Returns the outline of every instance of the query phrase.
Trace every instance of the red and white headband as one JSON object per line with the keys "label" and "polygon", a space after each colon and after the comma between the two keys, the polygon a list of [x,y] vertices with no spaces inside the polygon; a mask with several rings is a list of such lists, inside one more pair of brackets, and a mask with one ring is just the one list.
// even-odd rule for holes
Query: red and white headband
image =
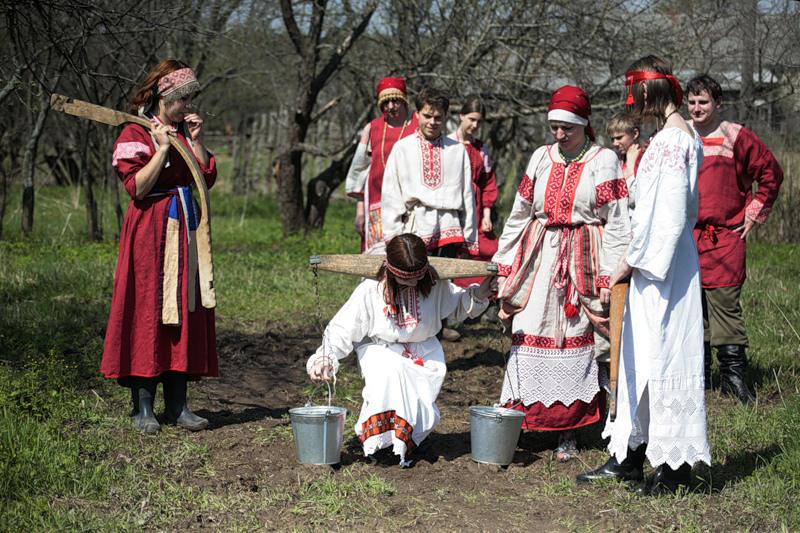
{"label": "red and white headband", "polygon": [[428,272],[429,268],[429,264],[427,262],[421,269],[414,271],[407,271],[393,266],[386,259],[385,264],[388,270],[396,277],[403,279],[420,279]]}
{"label": "red and white headband", "polygon": [[678,96],[678,105],[680,105],[683,99],[683,91],[677,79],[673,76],[651,71],[630,71],[625,74],[626,84],[629,89],[629,94],[625,105],[634,105],[634,98],[632,92],[632,88],[635,83],[649,80],[666,79]]}

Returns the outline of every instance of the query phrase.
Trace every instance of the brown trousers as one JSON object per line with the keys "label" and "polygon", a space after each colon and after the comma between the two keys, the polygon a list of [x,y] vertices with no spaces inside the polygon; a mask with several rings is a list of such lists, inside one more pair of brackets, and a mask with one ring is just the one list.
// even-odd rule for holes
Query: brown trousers
{"label": "brown trousers", "polygon": [[704,341],[709,342],[715,347],[726,345],[739,345],[748,346],[748,341],[745,324],[740,302],[742,286],[736,286],[702,289],[702,297],[704,328]]}

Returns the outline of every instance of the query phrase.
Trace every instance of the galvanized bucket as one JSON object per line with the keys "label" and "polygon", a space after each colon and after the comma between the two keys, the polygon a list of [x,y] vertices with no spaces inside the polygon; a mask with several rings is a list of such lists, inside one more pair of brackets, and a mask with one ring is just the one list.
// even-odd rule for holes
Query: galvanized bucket
{"label": "galvanized bucket", "polygon": [[340,459],[346,413],[348,409],[334,406],[311,406],[295,408],[289,410],[298,462],[305,464],[327,465],[339,463]]}
{"label": "galvanized bucket", "polygon": [[470,407],[471,449],[473,462],[506,466],[512,462],[524,418],[524,413],[511,409],[487,406],[476,406]]}

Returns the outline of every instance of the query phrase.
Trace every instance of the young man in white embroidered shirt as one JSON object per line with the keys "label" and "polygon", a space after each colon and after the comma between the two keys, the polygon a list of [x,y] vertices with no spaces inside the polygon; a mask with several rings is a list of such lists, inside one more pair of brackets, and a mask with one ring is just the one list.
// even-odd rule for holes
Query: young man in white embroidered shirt
{"label": "young man in white embroidered shirt", "polygon": [[[449,97],[445,91],[434,88],[426,88],[420,92],[415,101],[420,126],[415,133],[397,142],[388,158],[382,188],[382,222],[384,239],[388,243],[393,237],[403,233],[413,233],[423,239],[430,256],[457,257],[457,247],[477,242],[477,230],[469,156],[462,143],[443,135],[444,123],[449,107]],[[443,334],[444,340],[457,340],[458,333],[446,328]]]}

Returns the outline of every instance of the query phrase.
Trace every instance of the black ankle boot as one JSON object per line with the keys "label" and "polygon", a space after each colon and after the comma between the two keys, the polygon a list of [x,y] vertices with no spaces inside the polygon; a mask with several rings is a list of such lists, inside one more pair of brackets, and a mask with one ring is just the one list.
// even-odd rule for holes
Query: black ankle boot
{"label": "black ankle boot", "polygon": [[706,341],[704,344],[704,352],[705,384],[705,390],[712,390],[713,386],[712,379],[712,348],[710,342]]}
{"label": "black ankle boot", "polygon": [[207,419],[198,416],[191,412],[186,403],[188,374],[180,372],[168,372],[163,375],[163,381],[165,405],[165,418],[168,423],[176,424],[187,429],[194,431],[205,429],[209,423]]}
{"label": "black ankle boot", "polygon": [[680,488],[683,487],[688,490],[690,486],[691,478],[691,467],[688,463],[684,463],[675,470],[665,464],[659,465],[652,479],[646,484],[642,484],[634,488],[634,491],[641,495],[651,495],[656,496],[677,493]]}
{"label": "black ankle boot", "polygon": [[154,415],[153,403],[157,385],[157,378],[152,378],[132,377],[130,380],[133,408],[131,419],[135,428],[147,434],[155,434],[160,430],[160,426]]}
{"label": "black ankle boot", "polygon": [[647,445],[642,443],[636,450],[629,449],[626,457],[621,463],[613,456],[603,465],[597,469],[579,474],[576,478],[577,483],[582,484],[590,484],[598,480],[605,479],[616,479],[620,481],[641,481],[643,478],[643,467]]}
{"label": "black ankle boot", "polygon": [[723,345],[718,347],[718,358],[720,366],[720,375],[721,393],[731,395],[736,397],[745,405],[752,405],[755,401],[755,397],[746,385],[747,363],[745,352],[745,347],[741,345]]}

